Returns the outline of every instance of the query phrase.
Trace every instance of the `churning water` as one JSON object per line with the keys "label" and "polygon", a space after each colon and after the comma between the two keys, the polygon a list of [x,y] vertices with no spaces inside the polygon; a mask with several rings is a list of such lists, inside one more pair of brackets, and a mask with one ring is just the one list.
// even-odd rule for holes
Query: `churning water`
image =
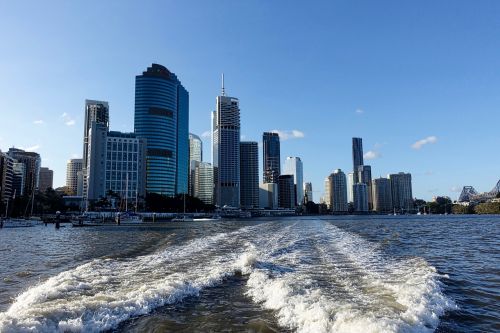
{"label": "churning water", "polygon": [[0,322],[0,332],[78,332],[113,331],[200,332],[215,331],[282,332],[373,332],[500,331],[500,221],[498,217],[415,216],[411,217],[309,217],[173,224],[155,227],[126,227],[66,228],[55,230],[51,227],[0,230]]}

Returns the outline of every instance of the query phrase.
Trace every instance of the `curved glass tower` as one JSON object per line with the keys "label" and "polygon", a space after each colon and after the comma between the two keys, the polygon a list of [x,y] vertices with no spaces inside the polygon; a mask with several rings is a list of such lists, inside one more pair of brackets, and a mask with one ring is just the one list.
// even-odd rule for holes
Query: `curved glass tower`
{"label": "curved glass tower", "polygon": [[189,120],[189,95],[176,76],[165,67],[157,64],[153,64],[141,75],[136,76],[135,95],[135,107],[134,128],[136,135],[145,138],[147,142],[147,176],[146,191],[167,195],[173,195],[179,193],[187,193],[188,182],[189,152],[188,124]]}

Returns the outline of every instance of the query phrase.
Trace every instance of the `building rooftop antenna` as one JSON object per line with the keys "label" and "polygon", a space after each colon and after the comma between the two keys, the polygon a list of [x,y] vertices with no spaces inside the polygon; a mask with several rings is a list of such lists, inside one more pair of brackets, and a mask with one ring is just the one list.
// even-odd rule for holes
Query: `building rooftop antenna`
{"label": "building rooftop antenna", "polygon": [[222,73],[222,96],[225,96],[224,80],[224,73]]}

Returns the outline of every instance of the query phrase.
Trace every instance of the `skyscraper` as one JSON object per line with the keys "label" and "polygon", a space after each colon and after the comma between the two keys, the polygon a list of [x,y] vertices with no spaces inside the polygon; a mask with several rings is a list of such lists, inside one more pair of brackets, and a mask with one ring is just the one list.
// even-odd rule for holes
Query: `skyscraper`
{"label": "skyscraper", "polygon": [[284,174],[289,174],[294,175],[295,189],[296,205],[302,205],[304,196],[303,193],[303,165],[300,157],[287,157],[285,161],[285,169]]}
{"label": "skyscraper", "polygon": [[352,203],[354,199],[353,198],[353,192],[354,178],[354,174],[353,172],[349,172],[347,176],[347,184],[348,202]]}
{"label": "skyscraper", "polygon": [[214,204],[213,199],[214,185],[213,176],[214,174],[212,165],[210,163],[200,162],[194,162],[195,166],[194,173],[194,183],[193,196],[197,197],[206,204]]}
{"label": "skyscraper", "polygon": [[393,210],[392,198],[391,183],[389,179],[385,178],[378,178],[372,180],[373,202],[373,210],[383,213],[392,212]]}
{"label": "skyscraper", "polygon": [[194,170],[197,162],[202,162],[202,141],[199,136],[191,133],[189,135],[189,170],[190,174],[189,179],[189,195],[193,195],[195,186],[194,181],[195,181],[194,176]]}
{"label": "skyscraper", "polygon": [[66,186],[69,192],[73,195],[77,194],[78,190],[78,172],[82,171],[83,167],[83,159],[71,159],[67,162],[66,175]]}
{"label": "skyscraper", "polygon": [[294,175],[280,175],[278,178],[278,204],[279,208],[294,208],[296,200],[295,198],[295,194]]}
{"label": "skyscraper", "polygon": [[279,175],[281,174],[280,169],[280,139],[278,133],[270,132],[263,132],[263,183],[277,183]]}
{"label": "skyscraper", "polygon": [[240,118],[239,99],[226,96],[223,82],[222,87],[222,94],[216,98],[216,109],[213,113],[213,130],[212,139],[213,147],[212,151],[213,155],[214,178],[215,188],[215,201],[219,207],[227,206],[236,207],[240,207]]}
{"label": "skyscraper", "polygon": [[358,166],[358,183],[362,183],[367,185],[367,190],[369,210],[373,209],[372,189],[371,184],[372,186],[371,166],[367,165],[362,165]]}
{"label": "skyscraper", "polygon": [[4,153],[0,152],[0,199],[2,202],[6,202],[12,198],[13,194],[13,180],[14,174],[13,167],[15,160],[11,157]]}
{"label": "skyscraper", "polygon": [[305,182],[303,187],[304,189],[304,196],[307,197],[307,202],[314,202],[313,198],[313,194],[312,183],[310,182]]}
{"label": "skyscraper", "polygon": [[87,201],[94,201],[106,196],[107,192],[111,191],[117,194],[123,199],[132,200],[139,196],[145,196],[146,166],[146,139],[139,137],[134,133],[126,133],[111,131],[108,132],[105,125],[93,122],[89,134],[88,164],[86,170],[87,186],[84,190],[83,194]]}
{"label": "skyscraper", "polygon": [[368,188],[366,184],[362,183],[357,183],[353,185],[354,211],[357,212],[368,212],[369,208],[368,203],[368,194],[367,190]]}
{"label": "skyscraper", "polygon": [[346,177],[344,173],[341,169],[336,169],[327,179],[324,184],[328,186],[329,194],[330,198],[326,198],[328,206],[328,199],[331,204],[331,210],[334,212],[348,212],[347,195],[347,186]]}
{"label": "skyscraper", "polygon": [[85,100],[84,132],[83,137],[83,151],[82,160],[83,182],[83,187],[86,188],[87,186],[86,170],[88,163],[89,133],[89,132],[93,122],[104,125],[106,128],[106,130],[109,130],[109,106],[108,102],[103,101],[91,100]]}
{"label": "skyscraper", "polygon": [[259,208],[259,189],[258,146],[258,142],[240,142],[240,203],[243,208]]}
{"label": "skyscraper", "polygon": [[32,195],[35,190],[38,189],[39,183],[39,175],[41,164],[41,159],[39,154],[34,152],[28,152],[20,149],[14,148],[10,148],[7,154],[18,162],[24,165],[23,186],[22,194],[29,196]]}
{"label": "skyscraper", "polygon": [[354,184],[359,182],[358,169],[359,166],[364,164],[363,161],[363,155],[362,138],[358,138],[354,137],[352,139],[352,146],[353,166],[354,180]]}
{"label": "skyscraper", "polygon": [[410,212],[413,208],[412,185],[411,175],[412,174],[408,173],[401,172],[397,174],[390,174],[389,178],[391,185],[393,208],[402,213]]}
{"label": "skyscraper", "polygon": [[146,71],[136,77],[134,130],[137,136],[146,138],[147,146],[147,181],[146,185],[147,191],[170,196],[179,193],[187,193],[188,187],[189,153],[189,135],[188,131],[189,115],[189,94],[178,79],[176,75],[160,64],[152,64]]}
{"label": "skyscraper", "polygon": [[40,169],[39,178],[40,176],[39,185],[39,191],[44,192],[49,188],[53,188],[53,171],[46,167],[41,167]]}
{"label": "skyscraper", "polygon": [[266,209],[278,209],[278,183],[262,183],[259,187],[259,207]]}

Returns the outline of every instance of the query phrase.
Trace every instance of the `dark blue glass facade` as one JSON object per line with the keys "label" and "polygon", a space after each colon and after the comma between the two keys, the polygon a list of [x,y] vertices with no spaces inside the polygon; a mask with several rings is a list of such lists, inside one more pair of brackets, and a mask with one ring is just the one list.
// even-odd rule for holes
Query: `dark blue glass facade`
{"label": "dark blue glass facade", "polygon": [[146,138],[147,142],[146,160],[147,164],[146,188],[147,192],[151,192],[168,195],[187,192],[188,177],[189,141],[188,137],[189,133],[188,125],[189,121],[189,95],[176,76],[163,66],[154,64],[141,75],[136,76],[134,129],[137,136]]}

